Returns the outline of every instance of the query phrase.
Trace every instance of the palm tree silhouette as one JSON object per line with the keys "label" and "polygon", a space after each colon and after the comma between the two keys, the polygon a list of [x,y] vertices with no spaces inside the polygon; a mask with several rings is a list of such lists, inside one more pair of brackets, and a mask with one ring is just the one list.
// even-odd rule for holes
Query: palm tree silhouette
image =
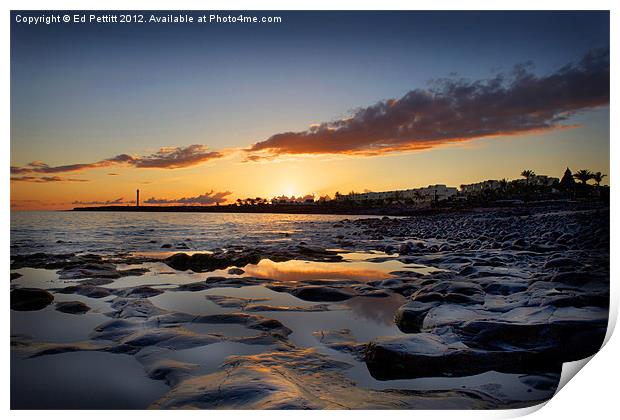
{"label": "palm tree silhouette", "polygon": [[595,182],[597,187],[600,187],[600,184],[602,181],[607,175],[600,172],[597,172],[592,175],[592,178]]}
{"label": "palm tree silhouette", "polygon": [[535,175],[534,171],[530,170],[523,170],[520,175],[525,178],[526,182],[526,186],[529,186],[529,182],[531,178],[535,176]]}
{"label": "palm tree silhouette", "polygon": [[586,169],[583,169],[578,171],[572,176],[576,179],[580,181],[584,185],[586,185],[589,180],[594,178],[594,174],[590,171]]}

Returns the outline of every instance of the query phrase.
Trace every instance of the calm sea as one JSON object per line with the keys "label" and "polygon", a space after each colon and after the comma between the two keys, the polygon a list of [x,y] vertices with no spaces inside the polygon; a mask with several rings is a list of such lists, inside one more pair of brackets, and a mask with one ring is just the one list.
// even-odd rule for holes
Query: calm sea
{"label": "calm sea", "polygon": [[[128,252],[172,251],[186,247],[190,250],[204,250],[235,245],[251,246],[262,242],[287,241],[293,240],[311,243],[325,239],[331,225],[336,221],[344,219],[369,218],[367,216],[263,214],[177,213],[78,212],[11,212],[11,255],[39,252],[51,253],[86,252],[105,254]],[[170,244],[172,248],[161,248],[166,244]]]}

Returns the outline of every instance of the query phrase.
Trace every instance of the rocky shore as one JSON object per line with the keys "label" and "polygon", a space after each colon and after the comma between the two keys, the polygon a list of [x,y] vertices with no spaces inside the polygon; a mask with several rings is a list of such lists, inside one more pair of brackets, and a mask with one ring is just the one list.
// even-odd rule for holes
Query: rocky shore
{"label": "rocky shore", "polygon": [[[609,302],[609,208],[564,209],[530,208],[517,210],[501,209],[406,218],[377,218],[308,223],[304,228],[312,234],[288,234],[285,241],[268,241],[198,250],[143,255],[121,251],[112,255],[80,253],[13,254],[11,264],[12,354],[16,356],[15,370],[35,360],[76,352],[101,352],[135,358],[150,379],[163,382],[169,388],[150,403],[151,408],[506,408],[532,405],[552,397],[563,362],[585,358],[600,349],[606,332]],[[28,330],[35,321],[54,311],[84,327],[84,335],[54,340]],[[362,333],[363,326],[348,325],[352,312],[363,306],[376,317],[387,310],[382,333]],[[230,346],[220,363],[206,362],[211,348]],[[478,385],[466,385],[492,374],[503,379]],[[442,386],[414,388],[430,379]],[[34,315],[27,322],[18,317],[26,313]],[[521,386],[530,397],[518,396]]]}

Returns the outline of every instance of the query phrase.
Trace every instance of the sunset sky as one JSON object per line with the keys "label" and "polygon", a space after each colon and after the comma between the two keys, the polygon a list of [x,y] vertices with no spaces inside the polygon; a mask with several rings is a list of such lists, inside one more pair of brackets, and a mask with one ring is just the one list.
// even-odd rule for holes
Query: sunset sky
{"label": "sunset sky", "polygon": [[209,203],[248,197],[265,197],[373,190],[403,189],[440,183],[456,186],[485,179],[516,178],[524,168],[559,178],[566,167],[609,173],[609,13],[603,12],[368,12],[290,13],[271,12],[262,14],[284,17],[281,24],[161,24],[23,25],[11,21],[11,197],[13,209],[65,209],[88,203],[133,203],[136,188],[153,203]]}

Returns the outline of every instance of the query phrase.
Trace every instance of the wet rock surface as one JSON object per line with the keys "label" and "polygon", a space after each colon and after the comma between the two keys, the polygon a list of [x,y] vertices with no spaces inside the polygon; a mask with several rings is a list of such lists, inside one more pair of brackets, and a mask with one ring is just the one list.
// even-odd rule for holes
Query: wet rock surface
{"label": "wet rock surface", "polygon": [[[300,245],[282,249],[266,248],[241,249],[229,250],[217,250],[211,253],[196,253],[192,254],[180,253],[175,254],[165,259],[165,263],[176,270],[183,271],[190,270],[196,272],[205,272],[232,267],[240,268],[250,264],[257,264],[263,259],[269,259],[273,261],[284,261],[296,259],[302,259],[312,261],[324,261],[337,262],[343,259],[337,252],[323,249]],[[239,272],[233,268],[233,274]]]}
{"label": "wet rock surface", "polygon": [[[71,353],[98,352],[135,358],[142,366],[146,376],[171,388],[153,403],[153,408],[504,408],[532,405],[553,395],[562,362],[580,359],[598,351],[606,332],[609,302],[609,209],[559,209],[534,208],[492,210],[411,218],[346,219],[338,222],[303,225],[312,235],[288,233],[276,241],[165,255],[25,254],[12,256],[11,307],[14,311],[53,311],[54,294],[66,300],[55,305],[56,311],[79,315],[76,320],[98,320],[79,341],[43,339],[26,330],[12,331],[12,353],[25,361]],[[415,388],[418,380],[474,377],[496,372],[527,395],[498,390],[498,382],[461,389],[460,382],[449,389]],[[31,287],[33,274],[21,269],[52,270],[54,279],[38,288]],[[299,260],[295,273],[276,271],[274,264]],[[390,386],[392,380],[411,381],[412,390],[403,385]],[[191,243],[172,241],[179,250]],[[261,260],[273,262],[261,271]],[[358,377],[361,366],[368,376]]]}
{"label": "wet rock surface", "polygon": [[54,299],[52,294],[44,290],[35,288],[18,288],[11,291],[10,297],[12,310],[21,311],[36,311],[42,309],[51,304]]}
{"label": "wet rock surface", "polygon": [[81,302],[77,301],[69,301],[65,302],[60,302],[56,304],[55,309],[58,311],[71,314],[82,314],[87,312],[91,310],[89,306]]}
{"label": "wet rock surface", "polygon": [[252,356],[230,358],[222,371],[189,379],[180,383],[154,404],[152,408],[237,409],[399,409],[464,408],[492,408],[497,402],[489,395],[456,391],[448,392],[421,392],[392,390],[378,391],[359,388],[339,372],[348,365],[328,358],[311,349],[305,350],[279,349],[273,352]]}
{"label": "wet rock surface", "polygon": [[[455,218],[434,217],[433,227],[445,233],[433,236],[432,241],[444,237],[443,243],[419,245],[401,244],[401,260],[414,264],[431,264],[451,271],[404,279],[392,280],[385,286],[411,300],[396,311],[395,322],[409,336],[379,338],[369,343],[365,357],[372,374],[383,379],[424,376],[434,373],[450,376],[466,375],[491,369],[509,372],[535,370],[558,363],[580,359],[596,352],[603,342],[608,318],[609,247],[608,219],[604,213],[584,212],[571,214],[539,214],[489,218],[482,215],[463,217],[451,226],[443,223]],[[430,239],[424,221],[411,225],[395,220],[373,220],[352,222],[386,236],[393,232],[413,234],[422,239]],[[475,223],[482,234],[477,234],[473,227]]]}

